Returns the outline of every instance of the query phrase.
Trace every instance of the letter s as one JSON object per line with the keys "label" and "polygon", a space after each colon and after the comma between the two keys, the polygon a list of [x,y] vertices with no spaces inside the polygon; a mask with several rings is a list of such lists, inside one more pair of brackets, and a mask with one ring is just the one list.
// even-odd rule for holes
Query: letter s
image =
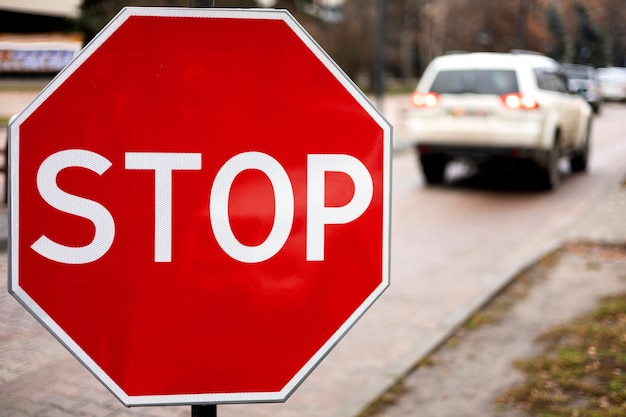
{"label": "letter s", "polygon": [[94,224],[95,228],[94,238],[89,244],[79,247],[66,246],[55,242],[43,235],[30,247],[41,255],[51,260],[67,264],[85,264],[95,261],[104,255],[112,245],[115,233],[115,224],[112,216],[106,208],[97,202],[65,192],[58,187],[56,180],[59,173],[64,169],[70,167],[80,167],[88,169],[101,175],[112,165],[110,161],[97,153],[86,150],[75,149],[60,151],[47,157],[40,166],[37,175],[37,185],[39,193],[48,204],[61,211],[88,219]]}

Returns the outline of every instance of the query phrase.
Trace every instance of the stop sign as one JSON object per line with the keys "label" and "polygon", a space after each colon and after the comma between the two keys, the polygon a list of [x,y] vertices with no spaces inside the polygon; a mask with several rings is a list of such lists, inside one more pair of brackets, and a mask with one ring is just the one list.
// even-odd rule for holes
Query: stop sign
{"label": "stop sign", "polygon": [[125,8],[42,92],[10,125],[10,291],[32,314],[126,405],[138,405],[284,401],[389,284],[389,238],[391,127],[347,77],[287,12],[250,10]]}

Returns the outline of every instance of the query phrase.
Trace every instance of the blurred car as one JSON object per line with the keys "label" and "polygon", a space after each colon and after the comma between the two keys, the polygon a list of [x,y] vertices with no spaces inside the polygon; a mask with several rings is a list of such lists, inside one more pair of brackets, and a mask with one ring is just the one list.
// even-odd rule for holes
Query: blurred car
{"label": "blurred car", "polygon": [[626,102],[626,68],[611,67],[609,68],[601,68],[597,70],[598,74],[600,93],[605,101],[615,101]]}
{"label": "blurred car", "polygon": [[562,64],[568,78],[568,81],[570,90],[579,94],[589,103],[596,114],[600,111],[602,100],[602,96],[600,92],[598,79],[596,71],[593,67],[585,65],[567,64]]}
{"label": "blurred car", "polygon": [[583,98],[569,91],[566,76],[560,64],[545,56],[533,53],[516,52],[512,53],[459,53],[437,57],[429,64],[411,97],[412,105],[407,122],[415,140],[418,157],[426,182],[430,184],[443,183],[447,162],[458,159],[471,161],[479,165],[491,165],[504,162],[509,166],[511,161],[517,169],[529,167],[525,172],[532,173],[537,184],[546,189],[554,188],[560,182],[559,161],[562,156],[568,156],[572,171],[584,171],[587,167],[591,126],[593,117],[592,109]]}

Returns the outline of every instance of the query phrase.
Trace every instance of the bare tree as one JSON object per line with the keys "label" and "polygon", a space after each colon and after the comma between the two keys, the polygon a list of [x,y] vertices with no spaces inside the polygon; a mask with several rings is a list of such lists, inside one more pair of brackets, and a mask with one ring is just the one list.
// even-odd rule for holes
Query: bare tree
{"label": "bare tree", "polygon": [[448,15],[449,7],[448,0],[419,0],[419,11],[420,15],[419,22],[419,42],[421,61],[426,63],[444,52],[444,43],[446,39],[446,29],[448,21]]}

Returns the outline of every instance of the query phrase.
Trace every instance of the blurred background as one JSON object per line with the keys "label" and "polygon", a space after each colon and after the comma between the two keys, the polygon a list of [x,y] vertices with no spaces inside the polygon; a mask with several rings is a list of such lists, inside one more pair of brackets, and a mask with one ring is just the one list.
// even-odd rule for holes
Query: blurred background
{"label": "blurred background", "polygon": [[[220,407],[221,416],[282,417],[306,416],[315,417],[356,416],[391,387],[397,387],[398,377],[411,371],[473,313],[527,267],[568,239],[603,243],[606,236],[624,246],[626,124],[626,87],[594,117],[590,166],[587,175],[567,175],[556,193],[537,192],[518,172],[489,176],[461,164],[450,167],[447,187],[429,186],[417,170],[419,162],[404,120],[411,107],[409,96],[430,60],[449,51],[484,51],[507,52],[513,49],[534,50],[564,63],[587,65],[594,68],[624,67],[626,59],[626,8],[621,0],[214,0],[217,7],[271,7],[288,9],[335,61],[367,94],[378,96],[386,93],[385,100],[376,103],[394,127],[392,242],[392,286],[285,404],[235,405]],[[12,417],[98,416],[137,417],[188,416],[190,407],[126,409],[6,292],[6,279],[0,282],[0,415]],[[123,6],[188,6],[189,0],[0,0],[0,149],[5,151],[8,118],[28,105],[41,90]],[[471,359],[480,355],[463,357],[474,377],[483,377],[483,381],[460,377],[462,406],[448,409],[467,416],[487,416],[468,400],[481,397],[494,361],[500,353],[488,358],[488,366],[475,365]],[[5,154],[0,155],[0,248],[7,245],[7,212],[5,204]],[[597,205],[603,221],[586,222],[585,215]],[[596,260],[587,263],[586,270],[610,270]],[[6,252],[0,250],[0,275],[6,274]],[[611,215],[604,216],[606,195],[611,195]],[[409,415],[444,415],[418,411],[414,405]],[[554,292],[549,304],[560,301],[564,294]],[[569,275],[575,276],[581,268],[577,262]],[[537,305],[534,312],[544,314],[545,305]],[[432,400],[443,404],[441,395]]]}
{"label": "blurred background", "polygon": [[[595,67],[624,66],[626,51],[626,11],[622,0],[297,0],[215,0],[216,7],[271,7],[288,9],[352,79],[365,91],[382,90],[383,81],[387,89],[410,89],[432,58],[451,50],[507,52],[512,49],[528,49],[546,54],[561,62],[591,65]],[[187,0],[0,0],[0,75],[12,72],[25,73],[58,71],[66,62],[78,43],[86,44],[123,6],[189,6]],[[57,50],[35,59],[35,53],[13,52],[20,46],[27,51],[34,49],[23,43],[51,42],[50,47]]]}

